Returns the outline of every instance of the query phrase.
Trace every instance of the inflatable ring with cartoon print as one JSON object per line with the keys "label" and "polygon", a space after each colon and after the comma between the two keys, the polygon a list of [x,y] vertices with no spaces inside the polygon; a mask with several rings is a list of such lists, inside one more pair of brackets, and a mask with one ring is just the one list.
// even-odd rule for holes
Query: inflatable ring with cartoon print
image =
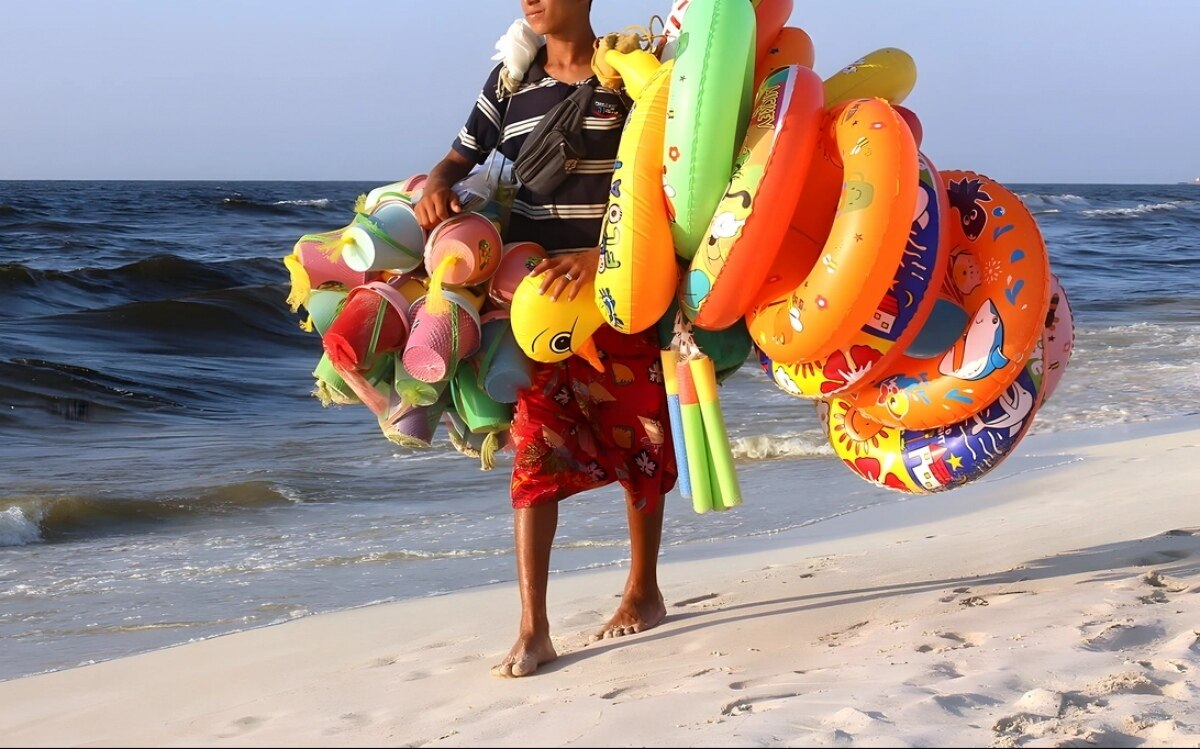
{"label": "inflatable ring with cartoon print", "polygon": [[948,215],[946,194],[941,177],[928,159],[920,155],[920,190],[904,256],[894,276],[892,285],[876,308],[873,318],[847,342],[828,357],[812,362],[782,364],[763,361],[767,372],[781,389],[796,396],[818,398],[846,393],[868,382],[870,375],[885,368],[903,353],[920,332],[935,304],[950,254],[944,240],[945,220]]}
{"label": "inflatable ring with cartoon print", "polygon": [[743,317],[753,301],[746,291],[763,285],[786,233],[801,193],[809,162],[815,152],[824,111],[822,82],[810,69],[791,65],[772,72],[760,87],[745,140],[734,166],[732,178],[680,288],[681,308],[699,329],[720,330],[730,327]]}
{"label": "inflatable ring with cartoon print", "polygon": [[1001,395],[976,414],[960,422],[925,430],[886,426],[865,418],[848,399],[834,398],[818,404],[818,412],[836,454],[855,474],[879,486],[911,493],[932,493],[950,489],[985,475],[1009,455],[1031,425],[1038,409],[1048,399],[1069,361],[1073,337],[1073,322],[1070,307],[1057,278],[1053,278],[1051,300],[1038,342],[1016,378]]}
{"label": "inflatable ring with cartoon print", "polygon": [[918,153],[909,127],[888,103],[878,98],[849,103],[834,122],[837,156],[845,173],[837,212],[819,260],[799,285],[772,299],[760,300],[746,317],[754,343],[773,361],[786,364],[817,360],[832,354],[871,320],[891,284],[906,247],[918,194]]}
{"label": "inflatable ring with cartoon print", "polygon": [[969,320],[964,332],[944,354],[930,359],[902,356],[886,369],[876,370],[873,383],[847,395],[858,414],[884,425],[926,430],[967,419],[992,403],[1018,376],[1041,334],[1049,301],[1050,269],[1044,241],[1033,217],[1015,194],[990,178],[968,171],[943,172],[950,207],[949,264],[942,292],[966,312]]}

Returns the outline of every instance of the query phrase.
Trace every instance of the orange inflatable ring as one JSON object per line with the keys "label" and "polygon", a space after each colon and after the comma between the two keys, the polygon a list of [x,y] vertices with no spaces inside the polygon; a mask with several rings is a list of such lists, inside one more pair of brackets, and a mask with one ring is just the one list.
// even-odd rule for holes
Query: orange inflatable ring
{"label": "orange inflatable ring", "polygon": [[697,327],[707,330],[722,330],[736,324],[755,301],[746,291],[762,286],[786,234],[803,187],[803,181],[816,146],[824,110],[822,81],[813,71],[796,65],[775,70],[763,83],[757,95],[747,135],[734,166],[733,176],[710,224],[708,235],[695,255],[680,287],[680,306]]}
{"label": "orange inflatable ring", "polygon": [[794,0],[761,0],[755,7],[756,24],[755,37],[755,77],[753,82],[756,90],[770,70],[763,71],[762,76],[756,73],[763,66],[774,44],[794,10]]}
{"label": "orange inflatable ring", "polygon": [[834,124],[837,160],[845,171],[842,191],[833,225],[819,261],[801,284],[786,293],[759,304],[746,315],[753,340],[774,362],[786,364],[817,360],[828,355],[848,341],[854,332],[870,321],[889,286],[906,247],[918,190],[918,156],[914,140],[904,120],[882,99],[866,99],[849,103]]}
{"label": "orange inflatable ring", "polygon": [[815,51],[811,37],[799,27],[785,27],[779,31],[773,42],[767,49],[765,55],[759,57],[755,72],[755,80],[756,88],[769,73],[776,69],[790,65],[799,65],[812,70],[815,60]]}
{"label": "orange inflatable ring", "polygon": [[789,292],[801,284],[816,264],[821,255],[833,224],[842,190],[842,169],[831,154],[836,148],[836,142],[827,136],[845,107],[844,103],[826,112],[822,121],[816,150],[810,160],[802,192],[783,242],[763,284],[754,294],[749,309],[753,309]]}
{"label": "orange inflatable ring", "polygon": [[877,372],[883,371],[902,355],[924,326],[937,300],[949,258],[949,248],[945,241],[948,210],[947,198],[942,179],[928,159],[922,155],[918,199],[902,261],[894,273],[893,284],[879,303],[872,319],[831,355],[818,361],[787,365],[769,365],[768,372],[779,387],[790,394],[812,398],[823,398],[851,392],[869,383]]}
{"label": "orange inflatable ring", "polygon": [[968,419],[995,401],[1017,378],[1042,334],[1050,301],[1050,273],[1045,244],[1033,217],[1015,194],[990,178],[967,171],[943,172],[950,206],[949,263],[942,292],[967,312],[970,320],[964,333],[945,354],[928,360],[905,356],[877,374],[873,383],[849,396],[850,405],[863,416],[881,424],[911,429],[930,429]]}

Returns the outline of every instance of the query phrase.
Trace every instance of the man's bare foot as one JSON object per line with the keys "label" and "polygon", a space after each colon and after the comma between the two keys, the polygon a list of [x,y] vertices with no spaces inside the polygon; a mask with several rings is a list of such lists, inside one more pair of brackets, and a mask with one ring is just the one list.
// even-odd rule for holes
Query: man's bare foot
{"label": "man's bare foot", "polygon": [[592,636],[593,641],[638,633],[655,627],[665,618],[666,608],[660,591],[656,588],[649,594],[636,594],[626,591],[619,607],[607,624]]}
{"label": "man's bare foot", "polygon": [[534,673],[540,666],[556,659],[557,655],[548,633],[536,635],[522,634],[503,661],[491,669],[492,675],[506,678],[527,676]]}

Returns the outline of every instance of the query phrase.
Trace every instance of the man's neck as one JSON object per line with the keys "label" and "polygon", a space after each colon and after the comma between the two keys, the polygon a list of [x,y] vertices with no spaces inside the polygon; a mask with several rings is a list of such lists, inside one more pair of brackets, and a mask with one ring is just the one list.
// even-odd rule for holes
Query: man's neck
{"label": "man's neck", "polygon": [[593,54],[595,36],[589,23],[576,31],[571,33],[548,36],[545,51],[545,68],[550,75],[563,79],[562,74],[578,74],[589,69]]}

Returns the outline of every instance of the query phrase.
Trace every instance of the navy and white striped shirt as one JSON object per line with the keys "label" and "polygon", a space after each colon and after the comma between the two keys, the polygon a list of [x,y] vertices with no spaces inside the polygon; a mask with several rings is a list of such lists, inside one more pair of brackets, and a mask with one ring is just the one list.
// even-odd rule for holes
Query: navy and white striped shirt
{"label": "navy and white striped shirt", "polygon": [[[550,252],[597,246],[599,240],[622,130],[630,106],[620,93],[597,86],[590,111],[584,121],[582,135],[585,152],[576,170],[549,196],[536,195],[522,186],[515,197],[505,241],[534,241]],[[477,164],[482,164],[496,147],[510,160],[515,160],[526,139],[546,113],[573,93],[576,86],[558,81],[546,72],[542,60],[544,50],[526,74],[525,83],[514,93],[501,99],[497,95],[500,65],[493,69],[453,147],[456,152]]]}

